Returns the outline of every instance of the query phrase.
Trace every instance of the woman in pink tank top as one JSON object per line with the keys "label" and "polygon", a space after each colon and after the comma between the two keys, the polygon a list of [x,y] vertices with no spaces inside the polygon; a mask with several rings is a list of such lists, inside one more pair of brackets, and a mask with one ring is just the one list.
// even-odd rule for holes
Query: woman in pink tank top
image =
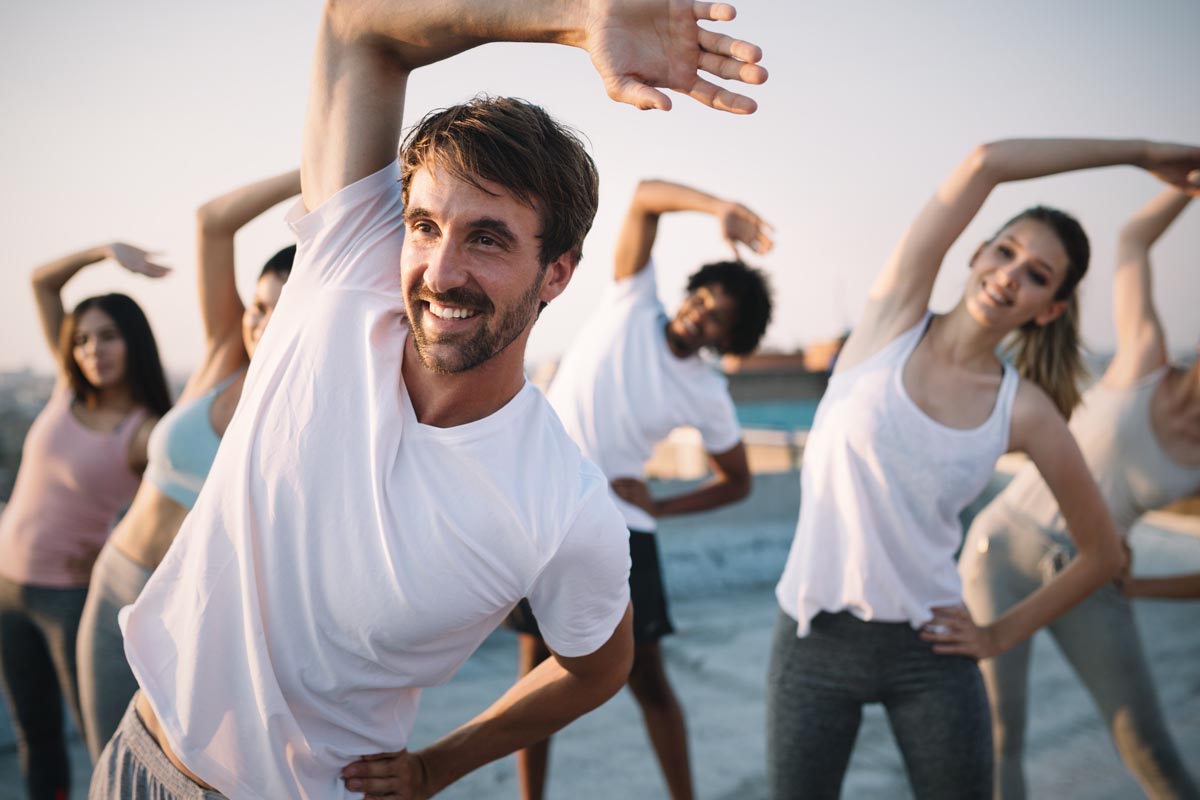
{"label": "woman in pink tank top", "polygon": [[146,444],[154,422],[169,409],[170,399],[156,344],[145,314],[133,300],[119,293],[86,298],[67,315],[60,296],[61,288],[83,267],[110,257],[131,271],[158,278],[169,271],[136,247],[117,242],[84,250],[45,265],[34,272],[33,283],[43,332],[60,365],[60,376],[50,399],[29,430],[11,500],[0,518],[0,684],[12,713],[29,797],[65,798],[69,783],[69,767],[62,727],[61,699],[64,695],[73,714],[79,719],[75,658],[76,633],[93,562],[116,519],[135,494],[146,459]]}

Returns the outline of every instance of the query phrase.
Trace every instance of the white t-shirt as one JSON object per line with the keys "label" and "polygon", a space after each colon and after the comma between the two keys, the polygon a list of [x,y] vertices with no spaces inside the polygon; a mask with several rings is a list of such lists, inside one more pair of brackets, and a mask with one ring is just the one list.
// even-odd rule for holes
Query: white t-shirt
{"label": "white t-shirt", "polygon": [[[571,436],[609,479],[640,478],[656,444],[675,428],[686,425],[699,429],[707,452],[722,453],[739,443],[741,432],[724,375],[698,355],[680,359],[669,350],[665,334],[668,318],[657,295],[654,264],[608,288],[597,310],[565,356],[546,395]],[[657,529],[654,518],[638,507],[613,497],[631,529],[648,532]]]}
{"label": "white t-shirt", "polygon": [[349,798],[339,771],[363,755],[405,748],[422,688],[445,682],[522,597],[528,597],[550,647],[567,656],[588,655],[608,640],[627,606],[629,557],[625,525],[607,497],[603,474],[583,458],[538,390],[528,383],[507,405],[487,418],[445,430],[418,423],[402,380],[401,364],[406,334],[399,274],[403,226],[398,168],[395,164],[344,189],[309,215],[298,205],[288,217],[300,241],[295,266],[250,368],[241,399],[197,504],[137,602],[121,612],[126,654],[176,753],[187,767],[231,798]]}
{"label": "white t-shirt", "polygon": [[916,629],[931,619],[931,608],[961,604],[963,595],[955,558],[963,537],[958,515],[991,479],[997,459],[1007,450],[1013,403],[1020,380],[1014,369],[1006,364],[993,411],[983,424],[973,429],[950,428],[927,416],[911,398],[903,385],[903,369],[930,322],[930,314],[867,360],[833,376],[818,408],[805,448],[801,482],[801,506],[797,530],[776,595],[781,608],[798,622],[798,636],[806,636],[816,613],[847,611],[866,621],[909,622]]}

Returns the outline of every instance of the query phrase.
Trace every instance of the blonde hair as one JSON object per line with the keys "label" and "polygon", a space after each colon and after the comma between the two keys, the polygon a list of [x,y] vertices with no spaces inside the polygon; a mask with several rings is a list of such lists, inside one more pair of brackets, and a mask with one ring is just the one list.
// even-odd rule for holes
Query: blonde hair
{"label": "blonde hair", "polygon": [[1083,358],[1079,319],[1080,315],[1077,288],[1087,271],[1090,259],[1090,243],[1080,223],[1072,216],[1060,210],[1043,206],[1035,206],[1022,212],[1007,222],[992,239],[1018,221],[1032,219],[1049,227],[1064,246],[1068,256],[1067,273],[1055,294],[1055,301],[1066,302],[1066,308],[1060,316],[1043,326],[1031,321],[1017,331],[1005,346],[1004,352],[1011,357],[1020,376],[1035,383],[1045,391],[1065,418],[1069,419],[1081,398],[1081,383],[1087,371]]}
{"label": "blonde hair", "polygon": [[1077,294],[1073,293],[1067,300],[1066,310],[1056,319],[1045,325],[1029,323],[1014,334],[1004,348],[1021,377],[1038,385],[1045,391],[1063,416],[1068,420],[1081,399],[1081,383],[1087,373],[1079,328],[1079,302]]}

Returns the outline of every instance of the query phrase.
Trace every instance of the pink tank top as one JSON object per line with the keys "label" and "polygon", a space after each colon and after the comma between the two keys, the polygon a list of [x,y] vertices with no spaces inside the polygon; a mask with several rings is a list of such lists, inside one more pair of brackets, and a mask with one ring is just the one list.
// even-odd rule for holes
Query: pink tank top
{"label": "pink tank top", "polygon": [[0,576],[22,584],[62,588],[87,587],[92,566],[120,512],[131,502],[141,478],[128,467],[128,444],[147,415],[146,409],[135,409],[111,432],[100,432],[87,428],[71,413],[72,391],[59,385],[31,427],[24,442],[22,460],[10,501],[0,518]]}

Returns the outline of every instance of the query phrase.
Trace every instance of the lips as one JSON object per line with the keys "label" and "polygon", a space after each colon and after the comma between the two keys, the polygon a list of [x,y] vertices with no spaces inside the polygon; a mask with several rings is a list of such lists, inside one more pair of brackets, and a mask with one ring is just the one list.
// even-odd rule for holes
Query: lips
{"label": "lips", "polygon": [[1002,306],[1011,306],[1013,301],[1003,293],[999,291],[991,284],[988,281],[984,280],[981,287],[983,294],[991,301],[993,305]]}

